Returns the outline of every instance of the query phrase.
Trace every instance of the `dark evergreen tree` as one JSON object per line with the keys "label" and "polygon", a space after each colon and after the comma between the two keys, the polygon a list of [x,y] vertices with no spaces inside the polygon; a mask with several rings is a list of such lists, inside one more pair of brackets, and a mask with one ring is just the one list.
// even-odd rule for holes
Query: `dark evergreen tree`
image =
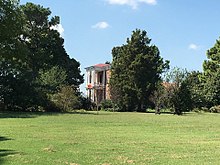
{"label": "dark evergreen tree", "polygon": [[215,106],[216,105],[220,105],[220,39],[218,40],[217,40],[215,44],[211,49],[207,51],[207,56],[208,60],[205,60],[203,64],[203,68],[204,72],[202,77],[202,81],[204,85],[204,89],[203,91],[206,98],[207,103],[207,107]]}
{"label": "dark evergreen tree", "polygon": [[117,105],[120,111],[144,111],[149,104],[149,97],[156,88],[157,82],[161,79],[160,74],[168,67],[169,61],[164,62],[160,55],[159,50],[155,45],[150,45],[151,40],[147,36],[147,32],[138,29],[133,32],[131,38],[127,38],[127,43],[119,47],[114,47],[112,51],[113,60],[112,63],[112,72],[110,82],[110,87],[113,103]]}
{"label": "dark evergreen tree", "polygon": [[186,78],[185,83],[187,83],[187,85],[190,91],[192,101],[192,105],[193,107],[191,108],[201,108],[206,106],[206,101],[205,96],[203,90],[203,82],[202,84],[201,79],[202,73],[197,71],[193,71],[189,73]]}

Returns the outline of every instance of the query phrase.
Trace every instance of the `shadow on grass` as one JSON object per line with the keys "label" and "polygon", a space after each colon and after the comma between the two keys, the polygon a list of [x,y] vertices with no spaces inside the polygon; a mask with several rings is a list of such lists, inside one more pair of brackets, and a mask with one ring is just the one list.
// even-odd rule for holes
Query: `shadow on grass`
{"label": "shadow on grass", "polygon": [[90,115],[111,115],[112,113],[113,112],[103,111],[97,111],[99,112],[95,111],[75,111],[71,112],[66,112],[63,114],[75,114]]}
{"label": "shadow on grass", "polygon": [[11,155],[17,154],[17,152],[13,150],[1,149],[0,150],[0,164],[4,164],[5,160],[4,157]]}
{"label": "shadow on grass", "polygon": [[160,114],[157,114],[153,111],[146,111],[148,112],[143,112],[145,113],[158,115],[167,114],[174,115],[174,113],[172,112],[167,112],[161,111]]}
{"label": "shadow on grass", "polygon": [[[7,156],[16,154],[17,152],[13,150],[5,149],[0,149],[0,164],[3,164],[4,160],[5,162],[4,157],[6,157]],[[2,141],[13,140],[13,139],[5,137],[0,136],[0,143]]]}
{"label": "shadow on grass", "polygon": [[[67,112],[24,112],[6,111],[0,111],[0,119],[3,118],[36,118],[40,116],[56,116],[68,114],[77,115],[77,114],[84,115],[111,115],[119,113],[124,113],[122,112],[118,112],[100,111],[93,111],[79,110],[75,110],[77,111]],[[176,115],[173,112],[163,111],[162,110],[160,114],[155,114],[155,111],[149,111],[145,112],[137,112],[140,113],[153,114],[157,115],[161,115],[165,114],[170,115]],[[190,112],[183,112],[183,114],[179,116],[187,116],[193,114]]]}
{"label": "shadow on grass", "polygon": [[5,137],[0,136],[0,142],[3,141],[9,140],[13,140],[13,139]]}
{"label": "shadow on grass", "polygon": [[0,111],[0,119],[3,118],[35,118],[41,116],[55,116],[67,114],[71,114],[75,115],[73,114],[89,115],[105,115],[108,113],[102,113],[95,111],[81,111],[65,112],[22,112],[6,111]]}
{"label": "shadow on grass", "polygon": [[43,114],[37,113],[25,112],[21,112],[7,111],[3,111],[1,112],[0,113],[0,118],[34,118],[40,115],[41,115]]}

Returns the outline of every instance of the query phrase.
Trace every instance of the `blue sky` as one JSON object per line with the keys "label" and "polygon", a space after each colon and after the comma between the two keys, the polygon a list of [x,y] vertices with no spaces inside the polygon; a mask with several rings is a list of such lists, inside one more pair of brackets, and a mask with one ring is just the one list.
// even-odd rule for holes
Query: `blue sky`
{"label": "blue sky", "polygon": [[[220,0],[131,0],[47,0],[31,0],[29,1],[50,8],[52,15],[60,16],[61,20],[61,24],[59,28],[65,41],[65,49],[69,55],[77,60],[81,63],[81,72],[85,73],[84,68],[99,63],[103,63],[112,59],[111,52],[112,48],[116,46],[120,46],[126,42],[126,38],[130,37],[133,30],[137,28],[148,32],[148,36],[152,39],[152,44],[158,46],[162,57],[166,60],[170,60],[172,66],[176,66],[190,70],[198,70],[202,71],[202,64],[206,57],[206,51],[212,47],[215,43],[216,39],[219,39],[220,33],[219,29],[220,25],[219,19],[220,13]],[[25,4],[28,0],[21,0],[21,4]],[[85,88],[83,84],[81,89]]]}

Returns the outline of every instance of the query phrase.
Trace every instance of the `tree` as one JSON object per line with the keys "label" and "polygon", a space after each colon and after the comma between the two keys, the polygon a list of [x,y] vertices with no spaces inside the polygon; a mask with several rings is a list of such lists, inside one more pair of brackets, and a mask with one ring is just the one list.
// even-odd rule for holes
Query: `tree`
{"label": "tree", "polygon": [[67,77],[67,81],[69,85],[79,86],[84,81],[79,69],[80,63],[74,59],[69,57],[64,48],[64,39],[60,35],[53,27],[60,23],[60,20],[58,16],[52,17],[49,21],[49,17],[51,13],[49,9],[42,6],[31,3],[27,3],[26,5],[22,5],[21,8],[24,14],[25,21],[25,25],[24,32],[22,36],[22,40],[27,46],[29,51],[28,60],[29,65],[32,70],[33,77],[37,77],[39,70],[48,70],[54,66],[58,66],[62,68],[66,71]]}
{"label": "tree", "polygon": [[192,109],[192,99],[191,95],[190,86],[188,82],[187,78],[189,74],[187,70],[185,69],[181,69],[177,67],[175,67],[165,74],[165,79],[164,86],[166,94],[166,104],[167,108],[170,108],[174,110],[174,114],[180,115],[184,112],[193,110]]}
{"label": "tree", "polygon": [[[74,59],[69,57],[64,48],[64,40],[56,30],[52,27],[59,24],[59,18],[57,16],[50,18],[51,11],[47,8],[32,3],[28,3],[25,5],[19,6],[19,1],[3,0],[0,3],[0,15],[1,19],[0,34],[0,99],[8,109],[16,109],[23,110],[30,109],[35,109],[39,106],[43,106],[48,105],[48,99],[47,95],[49,87],[51,92],[55,92],[54,87],[62,82],[54,82],[49,85],[49,81],[54,75],[48,75],[48,72],[52,73],[53,67],[58,67],[65,72],[65,83],[61,85],[69,85],[78,88],[80,84],[84,81],[79,69],[80,63]],[[47,85],[43,84],[47,82]]]}
{"label": "tree", "polygon": [[[120,99],[121,95],[122,97],[122,92],[121,92],[119,87],[121,86],[117,86],[115,83],[114,86],[112,81],[111,83],[112,79],[110,82],[111,84],[109,86],[110,96],[111,102],[112,100],[113,111],[118,111],[119,109],[118,105],[119,105],[121,100]],[[112,75],[111,76],[112,78]]]}
{"label": "tree", "polygon": [[157,82],[161,79],[160,76],[163,71],[168,67],[168,61],[164,62],[160,56],[159,49],[154,45],[150,45],[151,40],[147,36],[147,32],[136,29],[132,34],[131,39],[128,38],[126,44],[119,47],[114,47],[112,51],[113,60],[112,64],[110,84],[110,89],[114,95],[115,99],[112,100],[118,106],[120,111],[144,111],[144,107],[149,106],[149,97],[155,89]]}
{"label": "tree", "polygon": [[155,108],[155,114],[159,114],[161,113],[160,109],[165,107],[167,98],[168,98],[168,91],[167,93],[165,87],[162,82],[159,82],[157,86],[157,88],[152,94],[150,97],[150,99],[153,103]]}
{"label": "tree", "polygon": [[58,92],[58,93],[51,95],[51,99],[52,101],[58,109],[64,112],[79,108],[80,106],[80,101],[76,91],[77,90],[72,87],[67,85],[63,86],[62,86]]}
{"label": "tree", "polygon": [[208,108],[209,107],[219,105],[220,105],[220,94],[219,96],[220,90],[220,39],[218,40],[217,40],[215,44],[212,48],[207,51],[207,56],[208,60],[205,60],[203,64],[203,70],[204,72],[202,78],[203,83],[204,87],[204,92],[206,99]]}
{"label": "tree", "polygon": [[[32,83],[33,89],[38,92],[39,96],[43,100],[37,104],[39,104],[47,109],[48,109],[47,105],[50,105],[51,99],[47,97],[49,94],[57,92],[59,86],[64,85],[75,86],[73,87],[78,88],[81,83],[83,83],[83,77],[80,73],[79,64],[75,59],[69,57],[64,47],[64,39],[60,35],[53,27],[59,24],[60,20],[58,16],[53,17],[49,19],[51,12],[49,8],[45,8],[42,6],[31,3],[27,3],[26,5],[22,5],[21,9],[23,13],[25,24],[23,32],[21,39],[23,43],[27,46],[28,51],[27,58],[27,62],[30,69],[32,77],[29,78]],[[41,99],[37,99],[36,102],[40,100]],[[58,67],[60,70],[59,72]]]}
{"label": "tree", "polygon": [[[11,40],[11,44],[15,44],[14,43],[13,39],[16,39],[20,33],[23,23],[20,10],[19,9],[19,1],[13,0],[15,1],[9,0],[1,0],[0,3],[0,38],[1,50],[4,48],[6,49],[8,45],[4,44],[4,42],[7,43]],[[3,44],[4,46],[3,48]]]}
{"label": "tree", "polygon": [[0,3],[0,60],[0,100],[4,105],[9,107],[15,104],[20,101],[21,97],[24,97],[20,91],[18,98],[14,94],[18,92],[18,87],[20,88],[22,87],[18,85],[26,86],[23,90],[27,89],[28,90],[27,86],[27,82],[25,78],[27,75],[27,70],[25,60],[25,54],[26,50],[24,46],[19,39],[22,32],[23,24],[23,20],[21,12],[19,8],[19,2],[15,0],[16,1],[6,0],[1,0]]}
{"label": "tree", "polygon": [[37,82],[41,88],[44,88],[47,92],[48,93],[54,93],[58,91],[61,86],[66,84],[67,75],[64,69],[61,68],[57,66],[55,66],[50,69],[45,71],[41,70],[39,73],[39,79],[38,77]]}
{"label": "tree", "polygon": [[190,91],[192,102],[193,109],[194,108],[201,108],[206,106],[206,103],[205,94],[203,90],[204,86],[201,80],[202,73],[197,71],[193,71],[189,73],[188,74],[185,81],[186,82],[188,87]]}

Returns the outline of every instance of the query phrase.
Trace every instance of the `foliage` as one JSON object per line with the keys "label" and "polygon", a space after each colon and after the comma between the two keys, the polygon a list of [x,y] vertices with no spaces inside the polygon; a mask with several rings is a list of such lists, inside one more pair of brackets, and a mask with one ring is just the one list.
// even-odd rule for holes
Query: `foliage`
{"label": "foliage", "polygon": [[55,66],[50,69],[45,71],[41,70],[39,73],[39,78],[37,79],[37,83],[44,88],[48,90],[49,93],[53,93],[57,91],[59,88],[61,86],[67,83],[66,82],[67,75],[64,69],[63,69],[58,66]]}
{"label": "foliage", "polygon": [[164,108],[166,104],[166,101],[168,96],[168,92],[166,92],[165,86],[162,86],[164,85],[160,82],[161,83],[158,83],[157,89],[154,91],[150,97],[150,99],[152,102],[153,103],[154,103],[155,110],[155,114],[160,114],[161,112],[160,113],[161,108]]}
{"label": "foliage", "polygon": [[83,76],[79,74],[81,73],[79,68],[80,64],[74,59],[69,57],[64,48],[64,40],[57,31],[51,28],[59,23],[59,16],[52,17],[49,21],[49,17],[51,13],[50,8],[45,8],[39,5],[36,5],[32,3],[27,3],[26,5],[22,5],[21,8],[24,14],[25,22],[24,32],[22,36],[22,40],[27,46],[29,51],[28,60],[31,70],[32,68],[33,75],[38,75],[38,72],[40,69],[45,70],[49,69],[54,66],[58,66],[64,69],[67,75],[67,81],[69,85],[79,86],[83,81]]}
{"label": "foliage", "polygon": [[193,108],[191,94],[190,89],[186,81],[183,81],[181,84],[180,88],[176,91],[175,91],[173,99],[172,97],[172,101],[174,104],[174,109],[176,114],[180,115],[184,112],[188,112],[192,110]]}
{"label": "foliage", "polygon": [[27,79],[29,76],[29,71],[25,62],[25,58],[26,52],[25,46],[19,41],[21,33],[22,35],[23,21],[21,10],[20,12],[18,1],[4,0],[0,0],[0,18],[1,16],[0,23],[1,23],[0,30],[0,99],[2,103],[4,108],[11,108],[15,109],[29,106],[33,102],[32,98],[28,103],[27,100],[30,96],[35,96],[34,91],[29,88],[30,83]]}
{"label": "foliage", "polygon": [[164,84],[166,96],[164,102],[166,102],[166,108],[172,108],[174,109],[174,113],[180,115],[183,113],[181,112],[191,111],[193,107],[192,106],[192,101],[190,88],[189,83],[187,78],[189,74],[186,69],[181,69],[177,67],[176,67],[167,72],[165,76],[165,80],[166,80]]}
{"label": "foliage", "polygon": [[105,110],[108,109],[112,109],[113,107],[112,101],[110,100],[103,100],[101,103],[101,109]]}
{"label": "foliage", "polygon": [[187,85],[190,91],[192,102],[193,108],[197,108],[201,109],[201,108],[206,106],[206,103],[205,94],[203,90],[204,86],[203,88],[203,82],[202,84],[201,79],[202,73],[201,73],[197,71],[191,71],[193,72],[189,72],[187,76],[185,82],[189,85]]}
{"label": "foliage", "polygon": [[132,34],[130,39],[127,39],[127,43],[121,46],[113,48],[112,53],[113,58],[111,72],[112,70],[110,81],[110,90],[112,95],[112,99],[113,103],[117,105],[121,111],[144,111],[149,102],[149,97],[156,87],[157,82],[160,80],[160,75],[168,66],[168,61],[164,62],[160,55],[158,48],[154,45],[150,45],[151,40],[147,36],[147,32],[136,29]]}
{"label": "foliage", "polygon": [[215,44],[212,48],[207,51],[207,56],[208,60],[205,60],[203,64],[203,70],[204,72],[202,77],[204,88],[204,92],[206,99],[208,108],[209,107],[214,106],[220,104],[220,94],[219,96],[220,90],[220,39],[218,40],[217,40]]}
{"label": "foliage", "polygon": [[63,85],[74,85],[77,89],[82,82],[83,84],[83,75],[81,75],[79,67],[81,64],[74,59],[69,57],[64,48],[64,40],[57,31],[51,28],[59,23],[59,16],[50,17],[51,13],[49,9],[42,6],[29,3],[20,6],[18,1],[2,0],[0,3],[0,24],[1,22],[0,31],[0,99],[1,105],[9,110],[17,109],[21,110],[34,109],[39,106],[46,107],[51,104],[48,98],[48,93],[55,93],[59,89],[58,86]]}
{"label": "foliage", "polygon": [[75,89],[71,86],[62,86],[58,92],[50,96],[51,98],[51,100],[54,104],[56,108],[57,108],[63,112],[71,111],[71,110],[80,108],[80,103],[79,98]]}
{"label": "foliage", "polygon": [[83,95],[83,93],[80,93],[79,97],[80,105],[81,105],[80,108],[86,110],[91,110],[94,106],[95,108],[95,103],[90,100],[92,99],[90,99],[86,96]]}
{"label": "foliage", "polygon": [[214,105],[219,105],[220,103],[220,94],[219,96],[220,90],[220,70],[219,68],[218,72],[212,73],[212,77],[206,77],[204,84],[204,87],[203,91],[204,89],[203,93],[206,95],[204,95],[207,103],[207,107],[216,106]]}
{"label": "foliage", "polygon": [[1,49],[4,48],[5,48],[6,51],[8,48],[14,46],[12,45],[4,45],[6,47],[3,47],[3,46],[4,42],[8,43],[9,41],[13,41],[11,44],[14,44],[14,41],[18,36],[20,33],[21,28],[22,30],[22,25],[23,21],[22,20],[20,11],[18,7],[19,3],[19,1],[15,0],[1,0],[0,3],[0,39]]}

